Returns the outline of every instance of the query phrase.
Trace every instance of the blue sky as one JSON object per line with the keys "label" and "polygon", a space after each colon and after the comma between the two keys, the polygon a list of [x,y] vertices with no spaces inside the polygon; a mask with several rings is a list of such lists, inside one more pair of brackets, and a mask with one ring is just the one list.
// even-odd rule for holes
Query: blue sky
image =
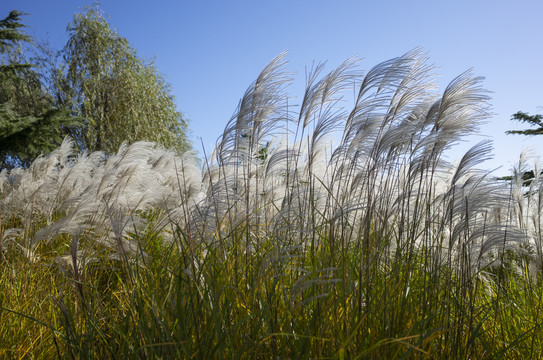
{"label": "blue sky", "polygon": [[[100,4],[114,26],[144,58],[154,58],[157,66],[172,86],[179,110],[189,119],[194,144],[199,150],[201,137],[208,153],[234,111],[246,88],[270,60],[287,49],[288,70],[296,73],[294,85],[288,89],[291,96],[302,97],[305,69],[315,61],[326,61],[329,71],[354,54],[362,58],[361,69],[367,70],[382,61],[401,55],[415,47],[420,47],[427,52],[439,75],[438,84],[441,90],[456,76],[473,67],[475,75],[485,76],[484,87],[492,92],[493,115],[480,132],[494,140],[494,159],[484,165],[488,168],[504,167],[498,173],[507,172],[524,147],[531,147],[539,154],[543,154],[543,136],[535,137],[504,135],[505,130],[523,128],[522,124],[510,122],[510,115],[519,110],[531,113],[543,113],[543,20],[543,0],[522,1],[487,0],[455,1],[266,1],[146,1],[104,0]],[[46,38],[59,50],[66,42],[66,27],[75,13],[93,1],[63,0],[5,0],[0,3],[0,17],[5,17],[13,8],[29,13],[25,20],[27,32],[38,38]],[[454,158],[461,155],[457,152],[450,155]],[[474,142],[483,138],[469,139]]]}

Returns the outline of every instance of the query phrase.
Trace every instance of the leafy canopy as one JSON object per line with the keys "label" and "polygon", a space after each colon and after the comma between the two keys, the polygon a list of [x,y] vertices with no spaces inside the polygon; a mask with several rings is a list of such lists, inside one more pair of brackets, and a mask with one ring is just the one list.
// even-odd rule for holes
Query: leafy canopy
{"label": "leafy canopy", "polygon": [[190,148],[186,135],[188,129],[187,122],[176,109],[174,97],[170,93],[169,85],[153,64],[140,58],[125,38],[121,37],[108,23],[102,11],[96,7],[91,7],[81,14],[76,14],[68,28],[69,39],[62,53],[66,68],[63,88],[59,89],[62,93],[61,98],[73,100],[76,112],[85,120],[84,131],[78,131],[71,134],[80,147],[91,151],[100,150],[110,153],[116,151],[123,141],[132,142],[140,140],[154,141],[168,148],[184,151]]}

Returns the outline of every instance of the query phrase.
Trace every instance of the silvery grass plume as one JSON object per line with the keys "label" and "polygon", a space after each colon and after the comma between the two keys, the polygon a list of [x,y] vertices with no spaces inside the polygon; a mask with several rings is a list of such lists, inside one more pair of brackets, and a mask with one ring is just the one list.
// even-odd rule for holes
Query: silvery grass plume
{"label": "silvery grass plume", "polygon": [[[47,156],[36,159],[28,169],[16,169],[10,173],[3,173],[1,208],[4,218],[19,218],[25,229],[17,232],[20,238],[17,244],[30,253],[40,242],[55,239],[61,234],[67,234],[75,238],[90,238],[94,244],[125,253],[135,253],[138,245],[131,239],[149,225],[146,214],[150,211],[161,211],[164,215],[152,224],[162,232],[169,223],[163,219],[170,219],[182,224],[188,218],[184,213],[190,206],[194,206],[201,186],[201,177],[196,158],[190,153],[178,156],[149,142],[138,142],[131,145],[122,145],[117,153],[107,157],[102,152],[75,154],[73,141],[66,138],[60,148]],[[31,228],[42,221],[46,225],[39,229]],[[172,233],[164,231],[165,238]]]}
{"label": "silvery grass plume", "polygon": [[[346,249],[353,246],[362,247],[368,261],[393,252],[409,252],[424,248],[436,266],[453,262],[466,268],[478,270],[492,263],[497,255],[525,240],[524,233],[496,211],[508,205],[507,189],[496,184],[489,174],[477,170],[476,166],[489,157],[490,142],[482,142],[467,152],[456,167],[446,161],[445,152],[469,134],[476,132],[480,123],[488,116],[488,96],[481,86],[481,80],[469,71],[455,78],[440,96],[434,90],[432,69],[423,53],[415,49],[405,55],[379,64],[364,75],[356,69],[357,61],[350,59],[322,77],[323,65],[318,65],[307,76],[306,89],[298,108],[287,104],[289,97],[282,92],[290,80],[285,76],[283,54],[271,62],[247,91],[220,139],[210,163],[204,169],[205,199],[193,226],[201,238],[213,242],[225,242],[235,234],[246,239],[246,251],[251,252],[265,239],[276,238],[280,246],[301,246],[308,249],[326,246],[336,249]],[[358,93],[350,110],[345,109],[344,95],[355,83]]]}
{"label": "silvery grass plume", "polygon": [[510,190],[511,197],[508,209],[509,221],[522,229],[528,234],[528,241],[526,245],[526,250],[534,261],[530,264],[533,276],[543,268],[543,226],[542,222],[543,210],[543,171],[538,158],[528,150],[524,150],[521,154],[518,161],[512,168],[512,179],[506,183]]}
{"label": "silvery grass plume", "polygon": [[[383,62],[364,73],[358,69],[358,59],[348,59],[337,68],[325,74],[323,64],[316,65],[307,75],[305,92],[296,106],[284,91],[292,80],[285,70],[285,54],[281,54],[268,65],[248,89],[218,142],[211,158],[205,160],[201,176],[193,153],[177,156],[150,143],[142,142],[122,146],[117,153],[108,157],[100,153],[75,155],[70,139],[49,156],[37,159],[29,169],[1,173],[2,218],[19,217],[23,226],[22,230],[9,230],[9,239],[20,238],[19,245],[31,250],[39,243],[67,234],[75,238],[91,238],[97,244],[126,255],[135,254],[138,235],[153,225],[152,231],[167,239],[181,234],[194,242],[227,249],[243,239],[243,250],[248,256],[270,241],[278,249],[299,249],[303,252],[329,248],[332,255],[327,269],[333,269],[335,253],[353,248],[359,249],[363,255],[362,263],[383,262],[384,266],[397,254],[412,254],[422,250],[431,270],[446,265],[478,271],[496,260],[506,250],[527,239],[521,225],[510,221],[510,212],[502,211],[511,201],[508,190],[475,168],[490,156],[490,142],[474,145],[455,166],[446,161],[445,153],[465,136],[474,133],[487,116],[489,98],[481,86],[481,80],[469,71],[455,78],[441,95],[435,91],[432,70],[424,53],[416,49],[400,57]],[[159,220],[149,223],[147,212],[160,212]],[[354,86],[356,91],[352,104],[344,97]],[[41,229],[32,228],[38,218],[47,225]]]}

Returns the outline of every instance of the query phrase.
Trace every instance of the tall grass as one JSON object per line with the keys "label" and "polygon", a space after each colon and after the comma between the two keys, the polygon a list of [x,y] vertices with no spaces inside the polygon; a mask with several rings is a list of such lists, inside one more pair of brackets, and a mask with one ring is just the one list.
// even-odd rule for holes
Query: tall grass
{"label": "tall grass", "polygon": [[[320,64],[307,74],[305,92],[295,107],[285,91],[291,80],[285,70],[284,53],[272,61],[246,91],[210,157],[205,158],[200,172],[195,154],[176,155],[148,142],[122,146],[116,155],[77,153],[68,139],[51,155],[37,159],[30,168],[0,173],[0,245],[2,252],[0,334],[4,340],[0,353],[3,357],[147,358],[537,358],[542,350],[541,317],[541,178],[525,187],[520,164],[511,183],[500,182],[477,167],[491,156],[491,143],[483,140],[452,165],[446,153],[488,117],[488,98],[480,79],[467,72],[455,78],[441,94],[434,89],[432,69],[423,53],[415,50],[362,72],[353,58],[326,74]],[[356,87],[353,103],[345,96]]]}

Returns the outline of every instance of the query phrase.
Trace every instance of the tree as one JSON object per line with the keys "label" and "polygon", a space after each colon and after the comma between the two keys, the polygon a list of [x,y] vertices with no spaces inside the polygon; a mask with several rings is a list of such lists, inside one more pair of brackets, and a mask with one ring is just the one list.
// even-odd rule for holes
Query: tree
{"label": "tree", "polygon": [[95,6],[80,14],[76,14],[68,28],[69,39],[62,53],[66,68],[63,81],[59,82],[57,98],[67,101],[72,100],[74,105],[73,110],[85,120],[85,127],[74,130],[71,134],[81,148],[91,150],[102,150],[108,153],[116,151],[123,141],[133,142],[139,140],[147,140],[157,142],[168,148],[184,151],[191,148],[186,136],[188,130],[187,123],[176,109],[175,103],[168,84],[157,70],[153,63],[141,60],[126,39],[122,37],[110,26],[101,10]]}
{"label": "tree", "polygon": [[518,121],[525,122],[533,126],[537,126],[537,129],[514,130],[506,131],[506,134],[511,134],[534,135],[539,135],[543,134],[543,125],[542,121],[543,119],[543,115],[539,114],[531,115],[520,111],[512,115],[512,120],[516,120]]}
{"label": "tree", "polygon": [[[511,120],[514,120],[528,123],[532,126],[538,127],[534,129],[516,130],[512,130],[506,131],[506,134],[536,135],[540,135],[543,134],[543,115],[540,114],[532,115],[519,111],[517,113],[513,114]],[[525,171],[522,175],[522,179],[524,186],[529,186],[534,178],[535,174],[533,170]],[[497,179],[500,180],[504,180],[511,181],[513,177],[511,176],[505,176]]]}
{"label": "tree", "polygon": [[8,57],[9,51],[22,42],[30,42],[31,38],[21,30],[26,26],[22,24],[20,17],[25,14],[14,9],[6,18],[0,21],[0,52],[2,55],[2,63],[0,66],[0,70],[1,74],[6,75],[22,69],[29,68],[31,64],[22,64],[4,63],[4,58]]}
{"label": "tree", "polygon": [[37,156],[55,149],[62,141],[64,129],[77,124],[77,119],[68,116],[66,109],[60,109],[54,106],[52,99],[43,87],[40,74],[34,70],[35,66],[27,59],[25,46],[32,46],[32,38],[21,30],[26,26],[21,23],[21,16],[26,14],[14,9],[6,18],[0,21],[0,52],[1,56],[0,69],[0,168],[8,168],[27,165]]}

